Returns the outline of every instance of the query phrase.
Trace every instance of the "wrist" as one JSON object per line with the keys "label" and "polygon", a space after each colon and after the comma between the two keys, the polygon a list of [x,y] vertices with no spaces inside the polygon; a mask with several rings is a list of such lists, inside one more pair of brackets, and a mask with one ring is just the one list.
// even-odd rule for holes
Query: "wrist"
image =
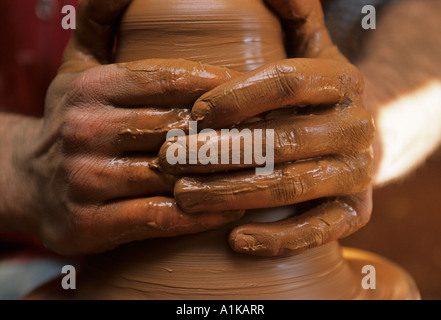
{"label": "wrist", "polygon": [[31,147],[29,142],[37,136],[41,121],[40,119],[20,115],[0,113],[0,117],[2,124],[0,131],[1,148],[0,161],[1,174],[0,177],[0,232],[30,232],[33,224],[31,202],[32,192],[32,182],[30,178],[26,173],[26,162],[28,164]]}

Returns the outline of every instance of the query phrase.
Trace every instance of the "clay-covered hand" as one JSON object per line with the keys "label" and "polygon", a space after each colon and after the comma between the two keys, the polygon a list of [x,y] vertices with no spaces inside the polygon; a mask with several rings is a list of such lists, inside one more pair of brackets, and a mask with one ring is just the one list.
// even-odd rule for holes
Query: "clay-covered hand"
{"label": "clay-covered hand", "polygon": [[[274,130],[274,171],[265,175],[258,175],[254,169],[244,171],[244,167],[256,167],[256,162],[246,165],[221,164],[222,140],[231,138],[219,131],[204,143],[205,138],[198,142],[198,151],[202,145],[216,145],[219,156],[218,164],[171,164],[167,159],[167,150],[176,141],[169,141],[163,145],[159,154],[159,166],[166,172],[183,176],[175,185],[174,193],[179,206],[186,212],[198,212],[276,207],[302,203],[310,204],[309,209],[284,220],[270,223],[257,223],[241,225],[232,231],[229,238],[230,244],[234,250],[258,255],[290,255],[351,234],[367,223],[371,215],[372,144],[374,127],[371,115],[365,110],[363,100],[363,81],[359,71],[344,58],[333,44],[324,25],[323,15],[319,1],[267,0],[283,21],[291,46],[297,57],[271,63],[248,74],[240,76],[208,92],[198,99],[192,109],[193,120],[198,120],[198,128],[226,129],[235,124],[240,132],[246,129]],[[229,171],[210,175],[188,175],[202,172]],[[264,139],[261,147],[264,151],[268,141]],[[246,154],[247,146],[242,146],[242,154]]]}
{"label": "clay-covered hand", "polygon": [[47,94],[45,116],[42,120],[36,136],[28,137],[28,149],[18,171],[27,174],[28,191],[25,198],[29,201],[26,223],[30,232],[38,236],[45,245],[62,254],[71,255],[104,251],[133,240],[199,232],[224,225],[242,216],[240,211],[191,215],[182,212],[176,205],[172,195],[175,177],[150,170],[149,163],[154,159],[167,131],[174,127],[188,127],[191,106],[201,94],[231,79],[231,71],[182,60],[145,60],[128,63],[106,64],[111,58],[114,35],[114,25],[127,4],[128,0],[86,0],[79,3],[77,28],[66,50],[63,63]]}

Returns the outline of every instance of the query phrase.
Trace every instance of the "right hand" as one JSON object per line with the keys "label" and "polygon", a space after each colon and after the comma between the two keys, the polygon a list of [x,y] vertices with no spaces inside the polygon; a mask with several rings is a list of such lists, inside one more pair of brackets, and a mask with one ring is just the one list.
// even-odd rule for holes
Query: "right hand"
{"label": "right hand", "polygon": [[31,233],[37,236],[46,246],[59,253],[69,255],[100,252],[111,249],[123,243],[147,238],[172,236],[198,232],[219,227],[241,217],[242,211],[188,215],[180,210],[171,196],[175,180],[173,176],[149,169],[149,164],[154,158],[169,129],[174,128],[188,128],[191,104],[202,94],[229,80],[235,72],[225,69],[182,60],[164,60],[160,59],[103,65],[111,54],[114,35],[113,26],[129,0],[80,1],[78,12],[78,25],[66,50],[62,67],[47,92],[45,118],[39,123],[38,136],[27,138],[28,149],[17,164],[17,172],[26,173],[28,207],[26,221]]}
{"label": "right hand", "polygon": [[[238,226],[229,234],[230,247],[239,252],[265,256],[294,255],[325,243],[346,237],[363,227],[370,219],[372,208],[372,145],[375,129],[372,117],[364,108],[363,93],[363,80],[360,73],[339,51],[332,41],[325,26],[322,9],[319,1],[287,0],[266,0],[267,4],[271,6],[283,21],[286,42],[291,49],[296,51],[295,57],[272,62],[217,87],[199,98],[192,108],[192,114],[199,127],[221,129],[236,125],[237,132],[249,132],[273,130],[273,144],[267,144],[266,138],[253,137],[253,141],[240,143],[240,134],[234,138],[239,144],[230,143],[231,136],[219,130],[206,141],[203,134],[197,144],[197,150],[217,149],[219,158],[215,164],[197,162],[193,164],[168,163],[167,155],[169,148],[176,141],[166,141],[159,153],[159,166],[163,172],[184,176],[175,185],[175,198],[179,206],[186,212],[208,212],[212,210],[243,210],[297,205],[291,216],[285,219],[268,223],[249,223]],[[257,162],[253,162],[256,141],[261,147],[260,152],[270,146],[275,167],[267,166],[267,176],[256,173]],[[224,155],[233,156],[233,147],[242,157],[251,156],[247,165],[243,158],[238,164],[224,163]],[[192,139],[188,136],[179,138],[186,151],[191,149]]]}

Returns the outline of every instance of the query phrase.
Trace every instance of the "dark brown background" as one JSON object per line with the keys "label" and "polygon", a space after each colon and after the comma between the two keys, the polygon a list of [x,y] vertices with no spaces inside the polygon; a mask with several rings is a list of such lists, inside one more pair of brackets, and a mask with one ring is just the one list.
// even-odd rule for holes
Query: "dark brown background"
{"label": "dark brown background", "polygon": [[364,249],[381,255],[395,262],[408,271],[413,277],[419,288],[423,299],[427,300],[434,299],[441,300],[441,149],[439,149],[427,162],[401,181],[376,190],[374,194],[374,207],[371,220],[368,225],[357,233],[341,241],[342,245]]}

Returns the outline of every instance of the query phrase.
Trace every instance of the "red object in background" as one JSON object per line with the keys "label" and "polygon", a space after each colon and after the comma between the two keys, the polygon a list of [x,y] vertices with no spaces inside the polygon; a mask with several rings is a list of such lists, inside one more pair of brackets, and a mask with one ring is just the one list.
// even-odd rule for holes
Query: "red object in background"
{"label": "red object in background", "polygon": [[71,30],[63,30],[61,22],[64,15],[61,11],[64,5],[76,5],[78,0],[0,0],[0,40],[1,44],[0,61],[0,110],[36,116],[41,116],[43,113],[45,93],[50,83],[55,76],[60,63],[63,50],[71,34]]}

